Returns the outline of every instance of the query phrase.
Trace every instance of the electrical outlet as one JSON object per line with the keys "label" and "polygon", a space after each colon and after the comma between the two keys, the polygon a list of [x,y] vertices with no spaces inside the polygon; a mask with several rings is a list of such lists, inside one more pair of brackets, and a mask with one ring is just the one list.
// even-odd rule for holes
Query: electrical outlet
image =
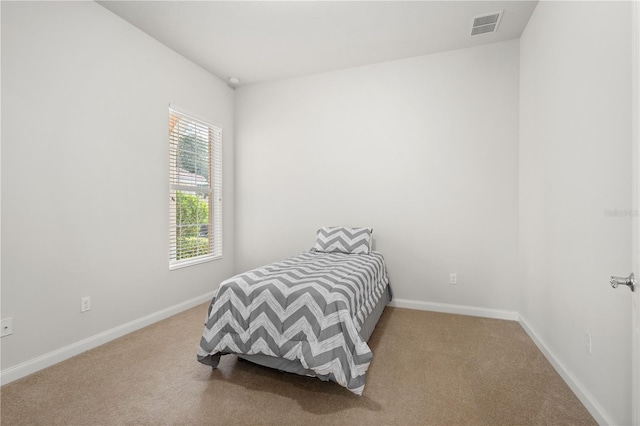
{"label": "electrical outlet", "polygon": [[592,354],[592,338],[591,334],[587,331],[585,331],[585,348],[589,354]]}
{"label": "electrical outlet", "polygon": [[91,303],[90,296],[85,297],[81,298],[81,312],[85,312],[90,310],[91,308]]}
{"label": "electrical outlet", "polygon": [[454,285],[458,284],[457,283],[457,273],[450,273],[449,282],[449,284]]}
{"label": "electrical outlet", "polygon": [[0,332],[0,337],[5,337],[3,336],[11,335],[13,332],[12,318],[5,318],[7,319],[2,319],[0,323],[0,328],[1,334]]}

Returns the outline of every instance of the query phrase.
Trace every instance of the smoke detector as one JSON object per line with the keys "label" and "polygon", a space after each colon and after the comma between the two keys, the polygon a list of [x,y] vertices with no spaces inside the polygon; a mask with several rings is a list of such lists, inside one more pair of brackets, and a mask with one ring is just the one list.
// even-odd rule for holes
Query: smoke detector
{"label": "smoke detector", "polygon": [[503,11],[501,9],[500,11],[482,15],[476,16],[473,20],[471,32],[471,36],[495,32],[497,31],[502,15]]}

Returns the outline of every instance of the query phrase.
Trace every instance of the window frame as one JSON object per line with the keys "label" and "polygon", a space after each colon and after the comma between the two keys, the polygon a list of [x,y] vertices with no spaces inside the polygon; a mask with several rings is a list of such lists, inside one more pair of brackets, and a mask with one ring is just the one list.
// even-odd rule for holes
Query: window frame
{"label": "window frame", "polygon": [[[222,158],[223,130],[221,126],[210,120],[204,119],[184,109],[169,104],[168,118],[169,124],[168,133],[169,185],[169,269],[173,270],[221,259],[223,255],[222,196]],[[209,193],[208,221],[209,253],[178,260],[177,255],[177,226],[176,198],[174,198],[174,192],[179,190],[200,193]],[[179,118],[176,122],[184,120],[198,126],[206,127],[209,133],[208,147],[209,157],[208,186],[204,187],[197,185],[184,185],[179,182],[180,169],[172,162],[172,155],[179,156],[180,148],[174,148],[178,136],[172,135],[175,130],[171,120],[175,117]]]}

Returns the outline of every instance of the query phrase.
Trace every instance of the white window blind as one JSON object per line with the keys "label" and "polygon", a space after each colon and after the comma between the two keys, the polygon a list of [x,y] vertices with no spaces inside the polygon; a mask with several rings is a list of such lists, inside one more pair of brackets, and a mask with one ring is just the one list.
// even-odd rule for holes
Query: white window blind
{"label": "white window blind", "polygon": [[179,111],[174,108],[169,108],[169,184],[170,190],[169,213],[170,265],[171,269],[211,260],[222,256],[222,130],[218,127]]}

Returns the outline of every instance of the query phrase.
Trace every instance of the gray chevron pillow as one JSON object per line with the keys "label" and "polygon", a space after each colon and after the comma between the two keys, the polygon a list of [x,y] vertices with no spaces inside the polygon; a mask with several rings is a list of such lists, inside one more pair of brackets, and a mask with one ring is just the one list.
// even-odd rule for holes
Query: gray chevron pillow
{"label": "gray chevron pillow", "polygon": [[317,231],[317,235],[314,250],[320,252],[340,252],[354,254],[369,254],[371,250],[371,240],[372,228],[325,227],[324,227]]}

